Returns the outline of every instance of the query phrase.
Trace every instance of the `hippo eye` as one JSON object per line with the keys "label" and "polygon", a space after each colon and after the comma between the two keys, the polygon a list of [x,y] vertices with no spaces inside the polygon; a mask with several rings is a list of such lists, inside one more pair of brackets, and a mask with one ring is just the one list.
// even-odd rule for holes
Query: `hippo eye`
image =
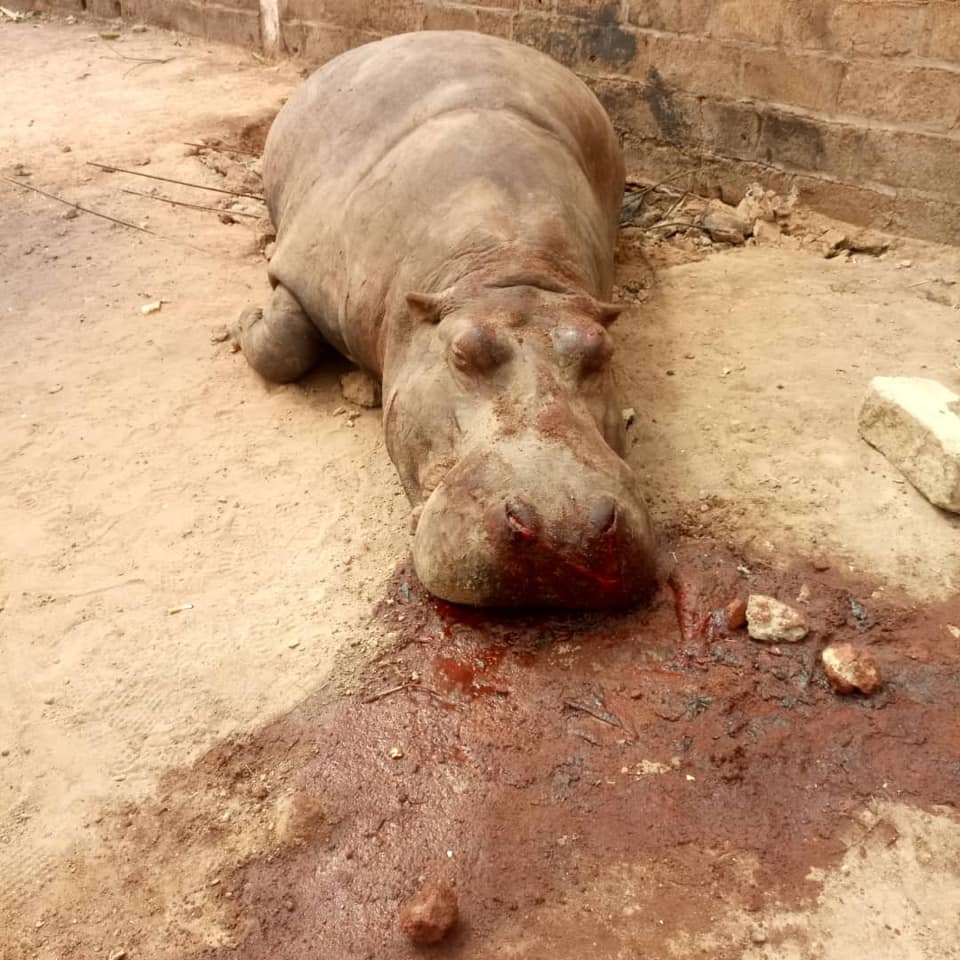
{"label": "hippo eye", "polygon": [[560,356],[561,361],[565,361],[576,368],[581,375],[597,372],[606,367],[613,353],[612,341],[604,329],[598,325],[592,325],[585,329],[581,327],[567,327],[558,329],[553,336],[555,348]]}
{"label": "hippo eye", "polygon": [[451,344],[450,352],[452,361],[457,368],[469,372],[487,372],[494,369],[505,361],[510,353],[509,345],[488,328],[478,327],[471,328],[457,336]]}

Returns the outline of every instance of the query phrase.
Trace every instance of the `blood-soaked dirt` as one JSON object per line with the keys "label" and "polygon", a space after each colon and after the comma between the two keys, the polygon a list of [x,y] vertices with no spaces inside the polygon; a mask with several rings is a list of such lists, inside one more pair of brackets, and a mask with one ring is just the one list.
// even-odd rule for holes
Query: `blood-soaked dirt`
{"label": "blood-soaked dirt", "polygon": [[[230,881],[236,947],[222,956],[253,958],[398,958],[416,955],[398,930],[399,906],[425,880],[449,881],[459,893],[461,923],[434,955],[456,957],[659,956],[670,938],[711,933],[720,913],[810,902],[820,889],[808,872],[840,861],[867,800],[878,798],[955,811],[960,795],[960,664],[948,623],[960,623],[960,599],[938,607],[919,607],[806,564],[782,573],[716,545],[681,541],[665,553],[659,590],[647,609],[618,616],[500,618],[454,608],[423,595],[410,571],[400,570],[378,615],[396,630],[396,640],[350,697],[324,703],[317,697],[240,747],[230,764],[253,770],[281,745],[298,744],[302,760],[281,851],[247,863]],[[805,611],[812,629],[804,642],[772,648],[726,628],[717,610],[749,592],[771,593]],[[828,688],[819,663],[819,650],[834,639],[867,646],[880,664],[886,684],[871,698],[838,696]],[[718,938],[712,956],[739,956],[742,950]]]}

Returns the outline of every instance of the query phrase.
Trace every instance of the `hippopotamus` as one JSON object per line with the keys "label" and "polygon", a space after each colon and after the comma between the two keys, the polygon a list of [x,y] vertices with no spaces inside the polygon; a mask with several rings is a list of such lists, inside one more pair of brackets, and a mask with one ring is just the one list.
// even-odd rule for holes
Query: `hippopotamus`
{"label": "hippopotamus", "polygon": [[288,382],[304,376],[331,346],[382,382],[382,418],[387,448],[412,507],[414,568],[425,589],[445,601],[475,606],[585,609],[632,605],[644,596],[654,577],[654,536],[636,476],[624,461],[625,427],[611,363],[614,348],[609,329],[622,309],[611,302],[615,240],[624,185],[623,158],[610,120],[587,85],[541,52],[513,42],[470,32],[448,31],[396,35],[350,50],[317,69],[290,97],[270,128],[263,159],[264,194],[278,235],[269,266],[272,300],[241,323],[239,342],[250,365],[269,381]]}

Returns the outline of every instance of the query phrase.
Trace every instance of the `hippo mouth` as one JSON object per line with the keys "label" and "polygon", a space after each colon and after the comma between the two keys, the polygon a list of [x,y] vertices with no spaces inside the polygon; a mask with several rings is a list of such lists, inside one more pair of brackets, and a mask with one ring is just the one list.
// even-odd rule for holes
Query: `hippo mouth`
{"label": "hippo mouth", "polygon": [[647,597],[654,578],[654,542],[644,506],[625,481],[633,477],[624,463],[611,452],[612,471],[585,473],[581,464],[560,463],[547,470],[536,450],[513,456],[469,455],[453,467],[431,493],[419,514],[414,543],[414,562],[419,577],[429,591],[444,600],[467,605],[506,608],[600,609],[631,606]]}
{"label": "hippo mouth", "polygon": [[[533,547],[548,560],[557,564],[564,573],[592,584],[603,593],[616,592],[622,583],[612,538],[608,538],[605,561],[600,567],[590,566],[586,563],[577,561],[530,529],[518,515],[516,508],[507,503],[505,510],[508,528],[520,539]],[[599,531],[601,535],[607,535],[612,532],[617,521],[616,508],[610,521]]]}

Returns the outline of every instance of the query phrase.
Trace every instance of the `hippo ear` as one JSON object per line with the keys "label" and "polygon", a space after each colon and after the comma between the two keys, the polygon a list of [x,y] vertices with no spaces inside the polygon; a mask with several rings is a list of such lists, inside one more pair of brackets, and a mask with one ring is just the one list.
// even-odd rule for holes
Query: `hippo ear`
{"label": "hippo ear", "polygon": [[441,318],[441,298],[435,295],[415,292],[407,293],[406,300],[411,316],[424,322],[437,323]]}
{"label": "hippo ear", "polygon": [[603,302],[597,302],[598,321],[605,327],[613,323],[625,309],[625,305]]}

